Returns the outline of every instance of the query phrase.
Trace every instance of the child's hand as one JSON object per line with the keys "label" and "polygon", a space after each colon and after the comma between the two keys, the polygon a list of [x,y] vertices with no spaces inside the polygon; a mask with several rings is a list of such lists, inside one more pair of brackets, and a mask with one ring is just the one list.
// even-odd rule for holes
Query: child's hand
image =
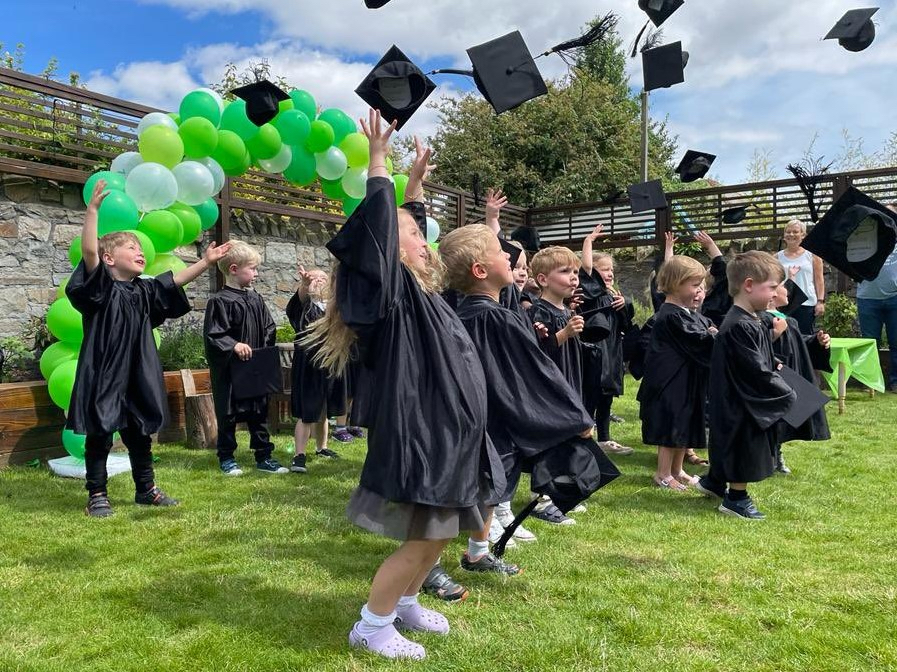
{"label": "child's hand", "polygon": [[588,234],[587,238],[591,241],[594,242],[597,238],[602,237],[607,234],[603,234],[603,224],[599,224]]}
{"label": "child's hand", "polygon": [[548,334],[548,328],[541,322],[535,322],[533,325],[535,331],[538,339],[542,339],[547,338]]}
{"label": "child's hand", "polygon": [[787,331],[788,327],[786,320],[777,317],[773,319],[773,326],[774,338],[777,338]]}
{"label": "child's hand", "polygon": [[612,301],[611,306],[613,309],[618,311],[622,309],[625,305],[625,299],[623,295],[618,293],[614,297]]}
{"label": "child's hand", "polygon": [[385,171],[385,162],[389,149],[389,144],[390,138],[395,129],[397,122],[395,121],[385,128],[382,128],[382,118],[379,110],[370,109],[368,122],[360,118],[360,123],[363,131],[369,140],[369,154],[372,160],[372,165],[376,161],[383,163]]}
{"label": "child's hand", "polygon": [[710,235],[703,231],[698,231],[693,234],[695,239],[703,248],[707,249],[709,246],[714,244],[714,242]]}
{"label": "child's hand", "polygon": [[574,315],[569,320],[563,330],[566,334],[568,338],[577,335],[583,331],[584,327],[584,318],[580,315]]}
{"label": "child's hand", "polygon": [[577,288],[574,292],[568,303],[569,308],[574,311],[584,302],[584,288]]}
{"label": "child's hand", "polygon": [[666,250],[673,250],[674,246],[678,239],[672,231],[668,231],[664,233],[665,247]]}
{"label": "child's hand", "polygon": [[830,343],[831,339],[830,335],[822,330],[817,331],[817,339],[820,344],[823,348],[828,349],[830,348]]}
{"label": "child's hand", "polygon": [[108,183],[104,180],[101,179],[96,182],[90,199],[87,206],[89,211],[98,212],[101,204],[103,202],[110,192],[105,190]]}
{"label": "child's hand", "polygon": [[411,169],[409,171],[409,182],[416,180],[421,183],[426,180],[430,172],[437,167],[429,163],[432,156],[432,149],[424,146],[418,137],[414,135],[415,149],[415,157],[412,163]]}
{"label": "child's hand", "polygon": [[249,360],[252,356],[252,348],[248,344],[242,343],[237,343],[234,347],[234,353],[240,360],[245,361]]}
{"label": "child's hand", "polygon": [[714,336],[718,334],[718,329],[714,326],[712,326],[708,328],[708,333],[709,333]]}
{"label": "child's hand", "polygon": [[789,279],[793,281],[800,271],[800,266],[795,265],[791,265],[789,268]]}
{"label": "child's hand", "polygon": [[584,439],[588,439],[592,437],[592,433],[594,429],[594,426],[591,427],[583,431],[579,436]]}
{"label": "child's hand", "polygon": [[305,287],[308,288],[312,281],[312,276],[311,272],[305,270],[304,265],[300,265],[298,268],[298,273],[301,284]]}
{"label": "child's hand", "polygon": [[500,188],[494,190],[490,188],[487,190],[485,208],[485,216],[487,219],[494,218],[498,218],[500,214],[500,211],[509,201]]}
{"label": "child's hand", "polygon": [[204,260],[210,265],[216,263],[228,253],[231,246],[229,241],[218,246],[213,240],[206,249],[203,255]]}

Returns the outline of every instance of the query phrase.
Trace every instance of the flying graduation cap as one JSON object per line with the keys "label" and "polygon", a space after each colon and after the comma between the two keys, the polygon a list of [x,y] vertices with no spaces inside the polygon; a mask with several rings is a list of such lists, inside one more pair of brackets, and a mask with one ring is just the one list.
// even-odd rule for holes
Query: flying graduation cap
{"label": "flying graduation cap", "polygon": [[717,156],[707,153],[688,149],[685,155],[676,168],[674,172],[680,175],[680,180],[684,183],[688,183],[693,182],[705,176],[716,157]]}
{"label": "flying graduation cap", "polygon": [[391,0],[364,0],[365,6],[369,9],[378,9],[382,7]]}
{"label": "flying graduation cap", "polygon": [[649,19],[656,27],[660,27],[670,16],[684,4],[684,0],[638,0],[638,4],[640,9],[645,12]]}
{"label": "flying graduation cap", "polygon": [[644,83],[644,90],[649,91],[661,88],[666,88],[685,81],[684,73],[689,57],[688,51],[683,51],[681,41],[641,51],[642,56]]}
{"label": "flying graduation cap", "polygon": [[540,238],[538,230],[536,228],[525,226],[520,226],[510,233],[510,240],[521,243],[526,251],[537,252],[540,250]]}
{"label": "flying graduation cap", "polygon": [[230,93],[246,102],[246,116],[257,126],[261,126],[271,121],[279,113],[279,101],[289,100],[289,95],[274,84],[267,80],[263,80],[234,89]]}
{"label": "flying graduation cap", "polygon": [[723,223],[730,224],[736,224],[742,222],[746,217],[747,210],[750,206],[749,204],[747,205],[743,205],[733,206],[725,209],[720,213],[720,218]]}
{"label": "flying graduation cap", "polygon": [[870,46],[875,37],[875,27],[871,18],[880,8],[872,8],[856,9],[847,11],[823,39],[838,39],[840,46],[851,52],[859,52]]}
{"label": "flying graduation cap", "polygon": [[661,180],[658,179],[638,184],[630,185],[627,189],[630,200],[631,213],[636,214],[647,211],[660,209],[668,206]]}
{"label": "flying graduation cap", "polygon": [[396,129],[400,129],[435,90],[436,86],[397,46],[393,45],[354,91],[373,108],[380,110],[382,116],[390,122],[397,121]]}

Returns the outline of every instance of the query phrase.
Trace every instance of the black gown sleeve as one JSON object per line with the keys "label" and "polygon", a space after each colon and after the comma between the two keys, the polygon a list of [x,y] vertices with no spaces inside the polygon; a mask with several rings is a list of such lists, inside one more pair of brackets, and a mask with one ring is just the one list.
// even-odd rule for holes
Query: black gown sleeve
{"label": "black gown sleeve", "polygon": [[291,326],[298,336],[305,328],[303,322],[303,316],[305,308],[305,302],[301,300],[298,294],[294,292],[287,304],[285,311],[288,320]]}
{"label": "black gown sleeve", "polygon": [[158,327],[167,319],[172,319],[180,317],[190,312],[191,306],[182,287],[178,286],[175,282],[171,270],[151,279],[140,279],[136,280],[149,289],[149,297],[150,321],[153,328]]}
{"label": "black gown sleeve", "polygon": [[229,357],[238,341],[231,335],[233,326],[227,302],[214,295],[207,303],[204,324],[204,336],[208,352],[212,353],[219,361]]}
{"label": "black gown sleeve", "polygon": [[88,272],[82,259],[75,268],[66,287],[66,295],[77,310],[83,315],[90,315],[95,313],[108,302],[114,285],[114,281],[105,264],[101,261],[92,272]]}
{"label": "black gown sleeve", "polygon": [[673,338],[673,344],[682,355],[696,365],[709,368],[713,345],[714,337],[702,323],[695,319],[693,315],[684,310],[678,310],[669,316],[668,327]]}

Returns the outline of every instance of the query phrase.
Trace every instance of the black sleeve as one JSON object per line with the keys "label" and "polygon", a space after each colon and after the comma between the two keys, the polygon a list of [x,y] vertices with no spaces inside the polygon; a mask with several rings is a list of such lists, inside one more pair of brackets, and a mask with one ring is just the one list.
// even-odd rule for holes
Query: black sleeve
{"label": "black sleeve", "polygon": [[83,315],[89,315],[98,311],[109,299],[114,283],[106,265],[101,260],[92,272],[88,272],[82,259],[74,270],[65,289],[66,295],[77,310]]}
{"label": "black sleeve", "polygon": [[230,355],[238,341],[231,334],[232,326],[230,312],[228,308],[228,303],[217,296],[214,296],[207,302],[204,321],[204,335],[207,351],[211,351],[216,356],[223,358]]}
{"label": "black sleeve", "polygon": [[191,306],[182,287],[178,286],[174,281],[174,276],[170,270],[150,280],[137,279],[137,282],[146,283],[150,290],[150,320],[153,328],[159,326],[166,320],[180,317],[190,312]]}

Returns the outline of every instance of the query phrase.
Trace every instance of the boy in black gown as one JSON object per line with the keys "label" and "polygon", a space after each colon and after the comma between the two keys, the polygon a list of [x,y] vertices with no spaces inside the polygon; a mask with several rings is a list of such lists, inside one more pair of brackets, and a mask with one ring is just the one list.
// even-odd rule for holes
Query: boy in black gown
{"label": "boy in black gown", "polygon": [[[695,485],[705,495],[722,497],[719,512],[746,519],[761,519],[765,517],[756,507],[747,492],[747,483],[764,480],[774,473],[774,447],[777,441],[778,425],[795,401],[795,393],[778,372],[779,365],[774,358],[770,331],[759,315],[766,309],[783,277],[782,267],[774,257],[765,252],[751,251],[736,256],[727,266],[727,280],[734,302],[720,328],[714,344],[710,373],[711,385],[709,403],[710,431],[710,472]],[[779,334],[786,328],[785,320],[777,320],[773,329]]]}
{"label": "boy in black gown", "polygon": [[171,506],[179,504],[155,485],[150,436],[161,428],[166,418],[167,398],[158,352],[151,331],[166,319],[180,317],[190,311],[190,305],[181,287],[197,277],[228,251],[229,245],[210,244],[201,260],[174,275],[170,271],[149,280],[140,277],[146,266],[138,238],[127,232],[114,232],[97,239],[98,209],[107,195],[105,181],[100,180],[95,187],[87,209],[81,238],[82,260],[75,269],[66,288],[66,294],[83,318],[84,334],[66,426],[77,433],[86,435],[85,450],[86,484],[89,495],[86,513],[94,517],[106,517],[113,513],[107,494],[106,462],[111,448],[113,433],[117,431],[128,449],[136,491],[135,502],[142,505]]}
{"label": "boy in black gown", "polygon": [[230,251],[218,263],[219,269],[226,278],[226,286],[210,297],[206,307],[204,326],[204,339],[218,427],[217,452],[221,471],[228,476],[239,476],[243,473],[234,457],[237,446],[236,435],[236,423],[245,420],[250,434],[250,448],[254,451],[257,470],[266,473],[283,474],[289,471],[272,458],[273,447],[267,427],[268,395],[238,400],[234,394],[229,365],[234,357],[244,361],[252,358],[253,349],[275,346],[276,325],[262,298],[251,286],[258,274],[258,268],[261,258],[256,250],[243,241],[232,241]]}

